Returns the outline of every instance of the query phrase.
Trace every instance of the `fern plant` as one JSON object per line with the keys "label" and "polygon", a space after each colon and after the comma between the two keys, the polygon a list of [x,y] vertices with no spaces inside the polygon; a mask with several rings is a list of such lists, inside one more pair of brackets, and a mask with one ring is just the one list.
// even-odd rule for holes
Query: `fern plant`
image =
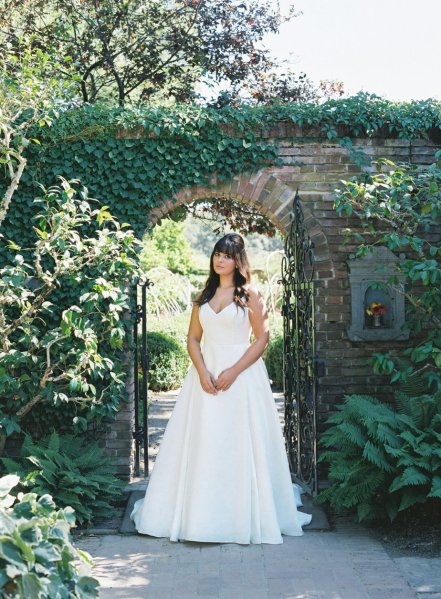
{"label": "fern plant", "polygon": [[16,461],[9,458],[1,458],[7,472],[20,475],[21,485],[26,491],[35,493],[40,496],[50,494],[59,508],[70,506],[74,509],[76,519],[80,524],[89,523],[100,517],[108,517],[116,512],[111,503],[122,496],[122,490],[124,483],[115,476],[116,469],[111,460],[96,443],[88,441],[84,438],[69,434],[63,435],[53,432],[52,434],[34,443],[29,435],[26,436],[20,453],[20,459]]}
{"label": "fern plant", "polygon": [[318,495],[317,502],[327,502],[337,511],[355,507],[357,521],[381,519],[387,517],[393,521],[399,513],[418,503],[441,499],[441,392],[431,395],[426,394],[413,397],[399,391],[396,395],[396,409],[368,395],[345,395],[345,401],[327,421],[330,426],[323,435],[320,444],[326,448],[318,460],[329,462],[329,479],[333,484]]}

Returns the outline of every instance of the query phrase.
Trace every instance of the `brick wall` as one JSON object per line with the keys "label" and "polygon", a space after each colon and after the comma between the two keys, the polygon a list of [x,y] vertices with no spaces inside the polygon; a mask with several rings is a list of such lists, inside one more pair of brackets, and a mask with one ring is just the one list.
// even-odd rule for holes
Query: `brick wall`
{"label": "brick wall", "polygon": [[[311,129],[307,130],[282,122],[277,128],[261,135],[277,140],[283,165],[264,169],[250,175],[238,175],[229,184],[217,184],[213,174],[213,187],[184,189],[151,213],[153,221],[165,215],[181,204],[204,198],[226,195],[242,202],[255,205],[285,234],[289,223],[289,212],[297,187],[301,198],[306,227],[315,247],[316,271],[316,333],[318,357],[325,361],[325,374],[320,380],[317,410],[319,426],[345,393],[368,393],[387,400],[391,393],[387,385],[388,377],[375,376],[366,361],[374,352],[387,350],[398,354],[413,341],[383,341],[355,342],[348,339],[347,333],[350,323],[351,302],[347,261],[357,246],[343,243],[343,228],[357,226],[356,220],[339,216],[333,208],[334,192],[341,179],[349,178],[361,170],[352,162],[347,150],[336,141],[331,142],[319,138],[321,132]],[[379,137],[374,139],[364,138],[352,140],[355,149],[361,150],[373,160],[382,156],[395,161],[410,161],[422,165],[431,164],[438,146],[430,140],[409,141]],[[130,399],[124,406],[111,428],[106,444],[119,461],[122,476],[128,476],[132,471],[133,461],[131,455],[131,429],[133,425],[132,404]]]}

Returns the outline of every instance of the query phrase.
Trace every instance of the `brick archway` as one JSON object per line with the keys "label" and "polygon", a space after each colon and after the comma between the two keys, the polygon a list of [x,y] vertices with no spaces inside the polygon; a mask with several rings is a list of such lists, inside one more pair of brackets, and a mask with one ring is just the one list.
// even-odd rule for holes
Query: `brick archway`
{"label": "brick archway", "polygon": [[[237,175],[228,183],[218,182],[216,176],[213,177],[211,187],[201,187],[195,186],[182,189],[173,197],[151,211],[148,216],[152,223],[167,215],[181,205],[189,203],[199,199],[208,199],[221,196],[230,198],[242,203],[251,205],[258,209],[261,214],[267,217],[280,232],[285,235],[289,226],[290,218],[289,213],[296,192],[295,169],[291,167],[261,169],[254,173],[245,173]],[[331,254],[327,238],[318,220],[314,215],[313,199],[315,195],[302,195],[301,184],[299,184],[299,190],[306,227],[309,235],[314,244],[316,264],[316,279],[329,278],[334,268]],[[282,176],[293,175],[293,179],[289,186]]]}

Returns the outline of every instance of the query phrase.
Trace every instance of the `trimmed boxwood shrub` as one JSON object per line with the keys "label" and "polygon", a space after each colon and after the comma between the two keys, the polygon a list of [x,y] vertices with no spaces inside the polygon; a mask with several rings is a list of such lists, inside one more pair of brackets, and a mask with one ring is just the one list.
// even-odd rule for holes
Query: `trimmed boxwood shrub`
{"label": "trimmed boxwood shrub", "polygon": [[269,376],[274,386],[279,389],[283,389],[283,336],[276,336],[269,344],[265,353],[265,362]]}
{"label": "trimmed boxwood shrub", "polygon": [[183,312],[172,316],[163,316],[157,317],[154,315],[148,315],[148,332],[158,332],[168,336],[179,342],[182,347],[186,348],[186,342],[190,319],[191,317],[191,310],[187,310]]}
{"label": "trimmed boxwood shrub", "polygon": [[181,386],[189,367],[190,361],[186,348],[180,343],[168,335],[158,332],[147,332],[147,342],[149,361],[148,384],[149,388],[153,391],[167,391]]}

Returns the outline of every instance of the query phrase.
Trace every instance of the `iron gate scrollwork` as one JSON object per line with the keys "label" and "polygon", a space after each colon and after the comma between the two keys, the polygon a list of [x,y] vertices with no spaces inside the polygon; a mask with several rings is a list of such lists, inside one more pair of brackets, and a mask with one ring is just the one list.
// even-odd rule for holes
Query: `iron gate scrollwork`
{"label": "iron gate scrollwork", "polygon": [[284,354],[283,359],[285,414],[284,434],[289,465],[294,481],[303,486],[307,492],[313,495],[317,494],[317,476],[316,419],[316,398],[317,388],[314,323],[314,246],[305,229],[304,219],[298,191],[295,196],[290,216],[290,226],[285,239],[284,254],[282,261],[283,304],[282,308],[284,335]]}
{"label": "iron gate scrollwork", "polygon": [[[143,464],[145,477],[149,476],[149,454],[148,450],[149,442],[148,419],[148,360],[147,337],[147,322],[146,293],[148,288],[154,284],[147,279],[134,285],[135,301],[136,308],[133,329],[134,355],[134,368],[133,372],[134,378],[134,424],[133,437],[135,441],[135,461],[134,472],[135,476],[140,476],[140,466],[141,448],[143,448]],[[138,290],[141,289],[141,304],[138,303]],[[142,379],[140,382],[139,375],[141,370]],[[141,331],[138,330],[141,322]]]}

